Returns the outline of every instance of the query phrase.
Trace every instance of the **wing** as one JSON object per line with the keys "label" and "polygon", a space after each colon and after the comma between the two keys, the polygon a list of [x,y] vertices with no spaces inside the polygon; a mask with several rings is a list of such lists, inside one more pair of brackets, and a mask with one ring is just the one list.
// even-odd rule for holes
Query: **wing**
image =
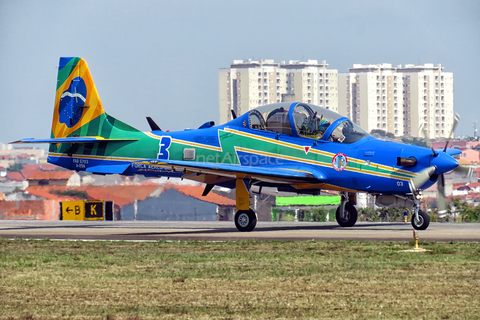
{"label": "wing", "polygon": [[[452,148],[447,148],[445,151],[448,155],[456,155],[462,153],[462,151],[458,149]],[[435,151],[439,152],[443,152],[444,150],[441,147],[440,149],[436,149]]]}
{"label": "wing", "polygon": [[87,137],[70,137],[60,138],[38,139],[30,138],[22,139],[17,141],[11,142],[12,144],[21,143],[88,143],[111,142],[119,142],[132,141],[136,141],[139,139],[107,139],[102,137],[94,136],[89,136]]}
{"label": "wing", "polygon": [[278,166],[258,167],[227,164],[197,162],[174,160],[160,160],[153,159],[149,160],[143,160],[137,162],[158,166],[176,172],[183,172],[185,178],[196,180],[194,176],[207,175],[218,177],[218,180],[226,180],[220,178],[227,178],[231,179],[242,178],[248,178],[260,181],[279,183],[306,182],[323,183],[328,182],[328,176],[320,170],[312,166],[304,165],[290,165]]}

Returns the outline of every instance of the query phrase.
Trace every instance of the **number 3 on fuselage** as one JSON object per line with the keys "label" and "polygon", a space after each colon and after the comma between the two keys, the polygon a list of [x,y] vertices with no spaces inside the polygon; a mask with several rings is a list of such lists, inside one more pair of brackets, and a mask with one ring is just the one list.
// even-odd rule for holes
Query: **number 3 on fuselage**
{"label": "number 3 on fuselage", "polygon": [[171,145],[172,139],[170,136],[161,136],[159,142],[159,151],[157,155],[157,159],[168,160],[170,155],[168,150]]}

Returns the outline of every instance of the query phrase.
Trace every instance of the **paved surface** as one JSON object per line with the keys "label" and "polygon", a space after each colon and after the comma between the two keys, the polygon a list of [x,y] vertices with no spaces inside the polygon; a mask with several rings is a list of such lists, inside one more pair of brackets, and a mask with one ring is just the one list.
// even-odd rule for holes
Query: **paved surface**
{"label": "paved surface", "polygon": [[[259,222],[253,232],[238,232],[233,222],[204,222],[114,221],[0,221],[0,238],[55,239],[143,240],[202,240],[217,241],[253,239],[258,240],[358,240],[381,241],[411,241],[413,236],[411,224],[397,223],[375,223],[361,222],[350,228],[341,228],[335,223],[289,222]],[[480,241],[480,223],[431,223],[428,229],[419,232],[420,241]]]}

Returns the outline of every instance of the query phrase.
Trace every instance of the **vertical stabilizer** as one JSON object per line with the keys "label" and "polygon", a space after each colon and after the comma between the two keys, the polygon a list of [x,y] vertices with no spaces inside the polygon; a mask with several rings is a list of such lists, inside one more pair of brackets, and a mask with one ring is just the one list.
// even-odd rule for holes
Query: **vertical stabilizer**
{"label": "vertical stabilizer", "polygon": [[105,138],[109,138],[114,128],[131,131],[139,131],[132,127],[108,115],[104,110],[88,67],[84,59],[76,57],[60,57],[58,73],[54,112],[52,126],[52,138],[60,138],[74,136],[100,136]]}

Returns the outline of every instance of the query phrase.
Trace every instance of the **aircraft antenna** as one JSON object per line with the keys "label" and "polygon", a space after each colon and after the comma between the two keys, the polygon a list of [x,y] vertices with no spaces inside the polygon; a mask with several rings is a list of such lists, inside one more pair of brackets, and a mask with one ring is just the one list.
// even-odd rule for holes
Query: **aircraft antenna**
{"label": "aircraft antenna", "polygon": [[162,131],[161,129],[155,122],[151,117],[146,117],[147,121],[148,122],[150,127],[152,131]]}

